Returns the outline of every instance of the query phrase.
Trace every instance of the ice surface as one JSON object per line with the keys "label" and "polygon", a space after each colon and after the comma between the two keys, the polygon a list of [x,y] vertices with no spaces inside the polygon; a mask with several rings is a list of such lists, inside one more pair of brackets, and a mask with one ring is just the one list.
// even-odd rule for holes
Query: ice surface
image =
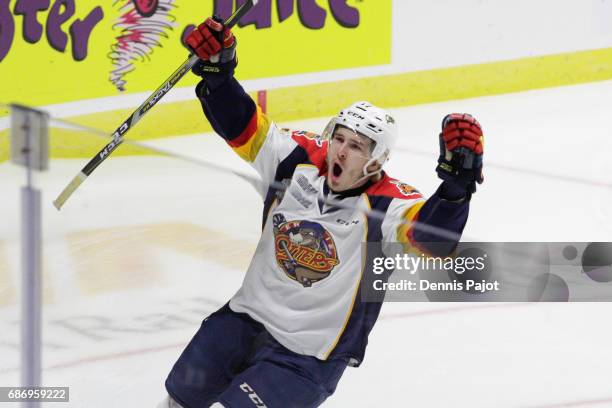
{"label": "ice surface", "polygon": [[[35,177],[44,192],[44,385],[70,386],[71,407],[153,407],[165,394],[162,381],[205,315],[222,305],[237,290],[259,235],[262,204],[254,189],[242,180],[167,157],[112,157],[89,178],[59,213],[50,203],[84,163],[83,159],[52,160],[50,172]],[[612,347],[611,304],[455,304],[387,303],[372,333],[364,364],[358,369],[348,369],[326,407],[445,407],[496,408],[612,407]],[[435,173],[440,119],[450,111],[470,112],[480,120],[485,131],[485,181],[473,199],[465,235],[468,240],[497,241],[612,241],[612,179],[610,113],[612,109],[612,81],[570,87],[394,109],[401,131],[399,146],[388,166],[388,173],[431,195],[438,183]],[[0,213],[4,215],[0,229],[0,385],[19,385],[19,291],[18,190],[24,179],[23,172],[7,163],[0,165]],[[157,140],[151,144],[246,172],[252,171],[212,134]],[[279,125],[321,131],[327,119],[315,119]]]}

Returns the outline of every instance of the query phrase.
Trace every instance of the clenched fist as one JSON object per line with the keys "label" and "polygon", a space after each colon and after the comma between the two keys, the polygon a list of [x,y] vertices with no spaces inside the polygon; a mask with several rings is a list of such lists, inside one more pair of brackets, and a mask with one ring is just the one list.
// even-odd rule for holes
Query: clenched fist
{"label": "clenched fist", "polygon": [[440,148],[440,154],[436,170],[440,178],[444,181],[442,191],[446,198],[454,200],[467,197],[469,199],[476,190],[476,183],[482,184],[483,180],[482,170],[483,160],[483,134],[481,126],[477,120],[469,114],[451,113],[442,120],[442,130],[439,136]]}
{"label": "clenched fist", "polygon": [[233,70],[237,64],[236,55],[236,40],[230,29],[225,27],[219,18],[206,18],[206,20],[187,35],[185,42],[201,60],[193,68],[194,73],[201,76],[206,76],[206,74],[225,73],[233,74]]}

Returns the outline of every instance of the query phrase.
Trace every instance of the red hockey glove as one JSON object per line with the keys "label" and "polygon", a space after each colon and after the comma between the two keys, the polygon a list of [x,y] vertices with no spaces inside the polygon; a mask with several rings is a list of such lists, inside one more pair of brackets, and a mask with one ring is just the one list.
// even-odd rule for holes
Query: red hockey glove
{"label": "red hockey glove", "polygon": [[444,181],[441,191],[444,198],[456,200],[465,197],[469,199],[476,190],[476,183],[482,184],[483,180],[482,172],[483,144],[483,134],[480,124],[475,118],[468,114],[453,113],[446,116],[442,122],[442,131],[439,136],[440,146],[440,155],[436,170],[440,178]]}
{"label": "red hockey glove", "polygon": [[236,40],[230,29],[224,27],[222,20],[216,17],[209,18],[197,27],[185,38],[185,42],[201,60],[194,66],[193,71],[196,75],[203,76],[207,74],[224,73],[232,73],[237,64],[236,55]]}

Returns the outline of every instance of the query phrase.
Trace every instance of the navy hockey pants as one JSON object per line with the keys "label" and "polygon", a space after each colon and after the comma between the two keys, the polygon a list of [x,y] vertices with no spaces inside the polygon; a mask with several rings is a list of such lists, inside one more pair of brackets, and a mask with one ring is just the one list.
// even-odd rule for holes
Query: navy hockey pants
{"label": "navy hockey pants", "polygon": [[261,325],[246,314],[233,312],[227,304],[203,321],[202,325],[176,362],[165,383],[169,395],[186,408],[208,407],[216,400],[228,408],[256,407],[279,408],[298,408],[317,407],[332,394],[347,364],[344,360],[322,361],[314,357],[297,354],[280,345]]}

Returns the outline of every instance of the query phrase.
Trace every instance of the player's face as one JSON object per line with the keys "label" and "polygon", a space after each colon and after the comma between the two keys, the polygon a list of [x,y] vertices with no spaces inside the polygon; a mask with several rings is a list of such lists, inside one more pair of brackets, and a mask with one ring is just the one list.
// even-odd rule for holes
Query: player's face
{"label": "player's face", "polygon": [[328,171],[327,180],[328,185],[334,192],[339,192],[358,187],[366,183],[367,179],[363,177],[363,167],[370,158],[370,148],[372,141],[366,137],[358,134],[352,130],[344,127],[339,126],[333,133],[327,156]]}

